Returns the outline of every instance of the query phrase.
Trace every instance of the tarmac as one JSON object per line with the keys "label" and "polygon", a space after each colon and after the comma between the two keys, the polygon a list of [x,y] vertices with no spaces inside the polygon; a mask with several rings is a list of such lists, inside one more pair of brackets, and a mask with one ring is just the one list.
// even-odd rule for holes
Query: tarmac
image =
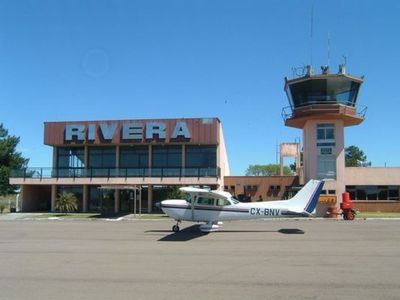
{"label": "tarmac", "polygon": [[0,219],[0,299],[193,299],[400,299],[400,220],[361,220],[349,221],[325,219],[267,220],[224,222],[221,231],[207,234],[199,232],[197,224],[183,223],[179,233],[171,233],[172,220],[123,220],[110,222],[105,220],[88,221],[74,220],[10,220]]}

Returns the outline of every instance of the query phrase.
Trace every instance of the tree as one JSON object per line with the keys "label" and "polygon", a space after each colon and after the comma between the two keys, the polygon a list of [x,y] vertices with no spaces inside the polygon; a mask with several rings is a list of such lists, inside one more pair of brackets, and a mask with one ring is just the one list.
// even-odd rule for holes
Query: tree
{"label": "tree", "polygon": [[[280,175],[280,166],[279,164],[275,164],[259,165],[255,164],[257,165],[249,165],[249,166],[246,171],[246,176],[276,176]],[[284,165],[283,171],[284,175],[289,175],[292,173],[289,167],[285,166]]]}
{"label": "tree", "polygon": [[62,192],[64,193],[58,195],[56,202],[55,209],[65,214],[76,211],[78,210],[78,200],[74,193],[68,192]]}
{"label": "tree", "polygon": [[345,163],[346,167],[359,167],[366,163],[367,159],[367,157],[362,150],[361,150],[356,146],[353,145],[346,148],[345,149]]}
{"label": "tree", "polygon": [[167,199],[182,199],[184,198],[182,192],[180,191],[178,186],[174,186],[168,191],[167,195]]}
{"label": "tree", "polygon": [[20,170],[26,167],[28,163],[29,159],[23,158],[20,152],[15,151],[20,139],[19,137],[9,135],[7,130],[1,122],[0,127],[0,195],[12,194],[16,193],[17,187],[9,184],[9,179],[11,170]]}

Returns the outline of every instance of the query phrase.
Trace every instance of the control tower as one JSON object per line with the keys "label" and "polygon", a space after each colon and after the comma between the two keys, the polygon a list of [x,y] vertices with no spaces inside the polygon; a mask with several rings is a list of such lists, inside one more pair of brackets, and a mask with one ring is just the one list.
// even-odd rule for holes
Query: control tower
{"label": "control tower", "polygon": [[345,161],[344,138],[344,127],[357,125],[364,121],[366,107],[359,111],[357,105],[359,90],[363,82],[363,77],[358,77],[346,74],[345,65],[340,65],[338,73],[334,74],[329,72],[329,67],[323,65],[321,74],[314,74],[311,65],[305,68],[306,74],[293,79],[285,78],[285,88],[290,106],[283,108],[282,114],[286,126],[303,129],[303,178],[304,183],[311,179],[325,179],[324,191],[317,206],[317,216],[325,216],[328,207],[338,206],[342,200],[342,194],[345,190]]}

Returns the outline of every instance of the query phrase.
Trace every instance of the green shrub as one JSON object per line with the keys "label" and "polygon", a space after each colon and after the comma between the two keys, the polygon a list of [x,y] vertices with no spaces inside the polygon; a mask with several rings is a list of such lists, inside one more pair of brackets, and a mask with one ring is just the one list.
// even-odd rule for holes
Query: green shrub
{"label": "green shrub", "polygon": [[61,194],[59,194],[57,200],[56,198],[56,203],[55,207],[58,211],[66,214],[72,212],[77,211],[78,209],[78,200],[76,196],[72,193],[68,192],[64,192]]}

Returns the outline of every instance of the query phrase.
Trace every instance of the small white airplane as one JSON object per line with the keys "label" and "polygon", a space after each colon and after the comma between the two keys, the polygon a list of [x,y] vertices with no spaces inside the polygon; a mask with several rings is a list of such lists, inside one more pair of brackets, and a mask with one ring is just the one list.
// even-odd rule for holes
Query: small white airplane
{"label": "small white airplane", "polygon": [[324,184],[324,181],[310,180],[294,197],[288,200],[242,203],[235,199],[230,193],[221,191],[211,191],[204,189],[189,187],[183,187],[179,189],[187,195],[185,200],[163,200],[160,204],[161,209],[169,216],[177,221],[177,224],[172,227],[172,231],[177,232],[180,230],[179,225],[181,221],[206,222],[199,227],[202,232],[206,232],[217,231],[222,223],[221,221],[230,220],[243,220],[261,218],[294,217],[309,217],[313,213]]}

